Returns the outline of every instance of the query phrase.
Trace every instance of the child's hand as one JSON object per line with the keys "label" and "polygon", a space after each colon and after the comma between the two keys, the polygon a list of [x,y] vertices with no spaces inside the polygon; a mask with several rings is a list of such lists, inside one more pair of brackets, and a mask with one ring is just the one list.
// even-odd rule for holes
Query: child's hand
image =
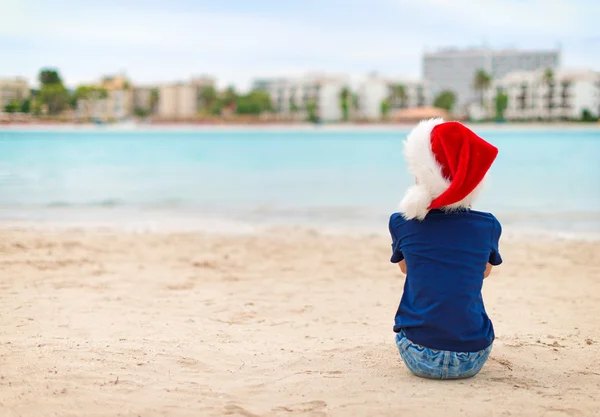
{"label": "child's hand", "polygon": [[486,268],[484,274],[484,279],[488,277],[491,273],[492,269],[493,266],[489,263],[487,263]]}
{"label": "child's hand", "polygon": [[398,262],[398,264],[402,273],[406,275],[406,264],[405,260],[401,260],[403,261]]}

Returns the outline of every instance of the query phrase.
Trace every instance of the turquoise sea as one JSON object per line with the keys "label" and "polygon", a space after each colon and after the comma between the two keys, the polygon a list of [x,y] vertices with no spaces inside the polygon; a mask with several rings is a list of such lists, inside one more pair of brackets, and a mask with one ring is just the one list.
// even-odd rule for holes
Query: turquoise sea
{"label": "turquoise sea", "polygon": [[[394,130],[339,130],[325,129],[303,130],[106,130],[92,128],[72,130],[0,130],[0,220],[9,221],[133,224],[143,227],[219,228],[223,227],[242,228],[267,225],[305,225],[316,227],[386,231],[388,217],[413,179],[406,173],[401,144],[408,131]],[[514,130],[475,128],[476,132],[500,149],[499,157],[492,169],[488,186],[479,200],[478,209],[491,211],[511,230],[538,231],[600,235],[600,130],[586,129]]]}

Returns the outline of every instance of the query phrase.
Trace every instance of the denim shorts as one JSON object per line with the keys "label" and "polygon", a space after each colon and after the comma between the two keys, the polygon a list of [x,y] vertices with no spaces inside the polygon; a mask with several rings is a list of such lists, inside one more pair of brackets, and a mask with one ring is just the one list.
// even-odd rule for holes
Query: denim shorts
{"label": "denim shorts", "polygon": [[481,369],[487,360],[492,349],[492,345],[478,352],[457,352],[431,349],[411,342],[401,330],[396,336],[396,343],[403,361],[411,372],[420,377],[435,379],[457,379],[468,378],[476,375]]}

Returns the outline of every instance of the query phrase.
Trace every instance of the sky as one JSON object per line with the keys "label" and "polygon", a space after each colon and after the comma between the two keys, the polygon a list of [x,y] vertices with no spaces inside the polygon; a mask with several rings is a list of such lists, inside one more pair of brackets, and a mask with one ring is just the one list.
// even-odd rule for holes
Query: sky
{"label": "sky", "polygon": [[562,48],[562,67],[600,69],[600,0],[275,0],[102,0],[68,1],[0,0],[0,77],[24,76],[34,82],[41,67],[57,67],[68,87],[94,82],[104,75],[124,73],[137,85],[189,80],[193,76],[207,74],[216,78],[220,86],[234,84],[241,90],[247,89],[255,77],[296,76],[306,73],[323,72],[349,75],[354,79],[372,71],[383,75],[417,78],[421,75],[422,53],[444,47],[543,48]]}

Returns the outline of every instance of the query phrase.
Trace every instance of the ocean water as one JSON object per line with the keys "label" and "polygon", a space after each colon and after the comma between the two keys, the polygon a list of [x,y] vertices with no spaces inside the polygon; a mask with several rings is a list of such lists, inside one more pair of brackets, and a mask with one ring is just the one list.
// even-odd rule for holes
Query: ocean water
{"label": "ocean water", "polygon": [[[35,131],[31,130],[0,130],[0,220],[117,223],[190,228],[253,227],[259,225],[291,225],[385,231],[389,215],[394,211],[405,190],[412,182],[402,157],[402,140],[409,131],[393,130],[271,130],[104,130],[92,129]],[[564,233],[600,234],[600,130],[563,129],[543,130],[488,130],[475,128],[476,132],[499,148],[500,153],[491,171],[488,186],[476,204],[477,209],[491,211],[510,229]]]}

